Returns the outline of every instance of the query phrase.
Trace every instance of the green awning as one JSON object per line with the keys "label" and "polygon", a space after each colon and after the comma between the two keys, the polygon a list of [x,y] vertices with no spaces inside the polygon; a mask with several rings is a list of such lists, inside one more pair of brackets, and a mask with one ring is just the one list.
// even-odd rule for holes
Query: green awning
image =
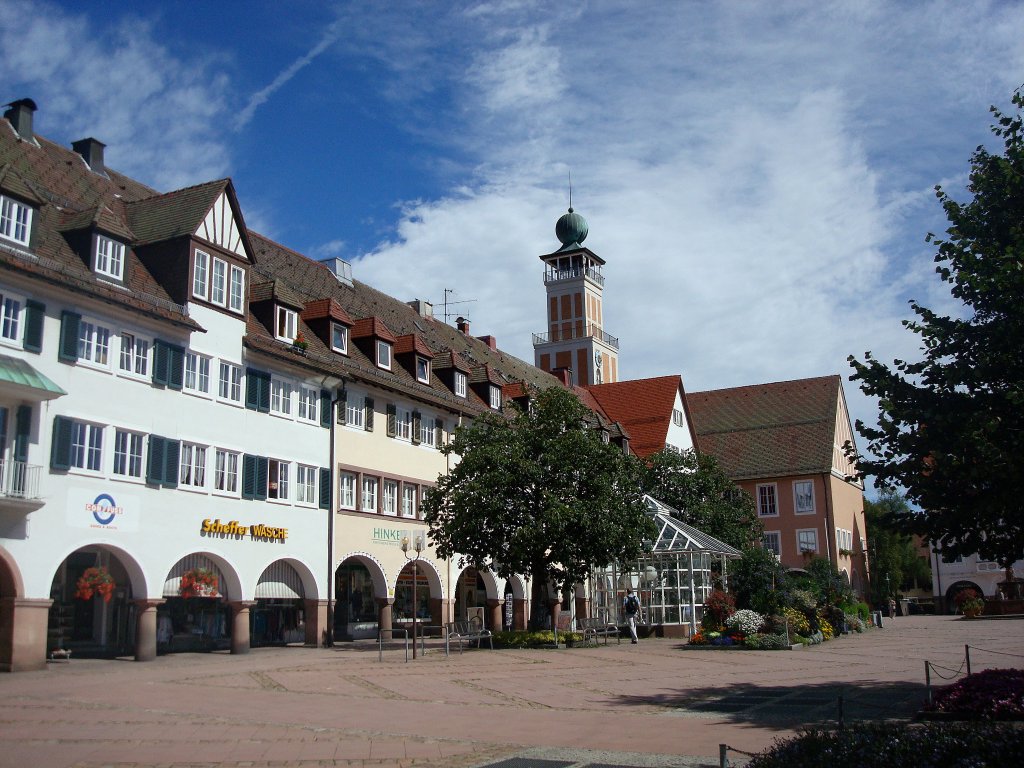
{"label": "green awning", "polygon": [[0,355],[0,392],[13,395],[17,398],[35,402],[54,399],[68,393],[47,377],[38,371],[25,360],[4,355]]}

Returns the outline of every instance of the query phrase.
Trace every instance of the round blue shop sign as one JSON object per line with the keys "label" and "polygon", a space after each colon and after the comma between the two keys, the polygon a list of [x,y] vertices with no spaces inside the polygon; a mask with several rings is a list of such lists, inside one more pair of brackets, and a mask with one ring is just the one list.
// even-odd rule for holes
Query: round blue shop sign
{"label": "round blue shop sign", "polygon": [[[115,510],[116,504],[111,495],[105,493],[98,495],[94,501],[93,517],[100,525],[109,525],[115,518]],[[104,509],[110,513],[106,515],[101,514]]]}

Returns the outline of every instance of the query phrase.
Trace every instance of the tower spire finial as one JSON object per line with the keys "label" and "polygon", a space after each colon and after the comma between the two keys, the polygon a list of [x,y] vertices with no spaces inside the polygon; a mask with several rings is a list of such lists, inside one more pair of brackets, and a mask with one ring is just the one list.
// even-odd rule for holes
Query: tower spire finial
{"label": "tower spire finial", "polygon": [[572,203],[572,190],[571,171],[571,167],[568,171],[569,197],[569,207],[568,209],[570,213],[573,212]]}

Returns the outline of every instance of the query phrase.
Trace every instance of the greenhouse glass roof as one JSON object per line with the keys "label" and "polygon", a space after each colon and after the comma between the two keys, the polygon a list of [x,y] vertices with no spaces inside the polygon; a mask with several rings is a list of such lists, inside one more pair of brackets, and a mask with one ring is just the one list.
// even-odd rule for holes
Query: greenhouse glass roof
{"label": "greenhouse glass roof", "polygon": [[659,529],[659,533],[653,545],[649,551],[653,553],[678,552],[687,551],[694,552],[699,551],[739,558],[741,551],[673,517],[672,513],[680,514],[677,510],[645,494],[644,500],[650,515],[654,517]]}

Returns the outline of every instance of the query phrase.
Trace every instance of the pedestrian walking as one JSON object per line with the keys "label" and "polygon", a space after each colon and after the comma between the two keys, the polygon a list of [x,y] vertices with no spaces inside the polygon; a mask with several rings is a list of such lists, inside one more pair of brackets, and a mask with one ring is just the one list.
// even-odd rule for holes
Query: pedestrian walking
{"label": "pedestrian walking", "polygon": [[888,606],[889,608],[889,614],[890,618],[894,618],[896,615],[897,604],[894,598],[890,598]]}
{"label": "pedestrian walking", "polygon": [[636,626],[636,618],[640,608],[640,603],[632,588],[628,588],[623,603],[623,611],[626,617],[627,623],[631,636],[631,643],[634,644],[638,643],[638,638]]}

